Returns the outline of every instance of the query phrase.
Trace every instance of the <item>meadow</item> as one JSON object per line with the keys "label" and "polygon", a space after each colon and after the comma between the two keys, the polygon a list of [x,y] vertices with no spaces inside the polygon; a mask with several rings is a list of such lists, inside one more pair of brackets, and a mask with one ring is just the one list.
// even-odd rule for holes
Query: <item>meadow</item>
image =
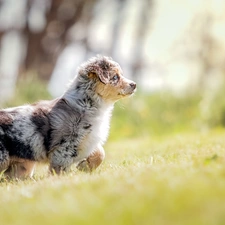
{"label": "meadow", "polygon": [[[224,155],[225,145],[225,130],[220,126],[212,128],[201,115],[199,106],[202,101],[200,97],[192,96],[175,98],[166,93],[146,96],[137,92],[135,96],[117,103],[113,115],[109,139],[105,146],[106,152],[106,158],[103,164],[95,171],[91,173],[78,172],[74,166],[68,174],[60,176],[47,176],[47,166],[39,165],[33,180],[15,180],[7,181],[2,177],[0,185],[0,225],[61,224],[65,225],[76,224],[88,224],[147,225],[151,224],[180,225],[206,225],[225,224],[225,159]],[[18,85],[17,96],[5,105],[7,106],[18,105],[23,103],[35,101],[40,98],[50,98],[44,85],[30,82],[30,88],[26,89],[22,85]]]}

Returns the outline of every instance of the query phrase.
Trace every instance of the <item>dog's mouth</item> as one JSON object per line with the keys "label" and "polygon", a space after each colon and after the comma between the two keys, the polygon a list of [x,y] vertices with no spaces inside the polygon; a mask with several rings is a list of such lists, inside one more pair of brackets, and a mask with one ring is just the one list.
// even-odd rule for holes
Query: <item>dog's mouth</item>
{"label": "dog's mouth", "polygon": [[130,96],[134,94],[136,90],[136,84],[132,86],[130,86],[127,90],[123,90],[117,94],[123,97]]}

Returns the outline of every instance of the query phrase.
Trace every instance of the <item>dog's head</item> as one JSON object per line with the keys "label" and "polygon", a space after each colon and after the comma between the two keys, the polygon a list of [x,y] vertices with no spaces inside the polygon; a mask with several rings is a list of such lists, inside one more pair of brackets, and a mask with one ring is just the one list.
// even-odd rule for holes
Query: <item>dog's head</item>
{"label": "dog's head", "polygon": [[110,58],[108,57],[102,56],[98,56],[91,59],[80,67],[79,74],[79,75],[84,76],[88,79],[95,82],[95,92],[105,100],[108,101],[116,101],[124,97],[132,95],[136,89],[136,85],[134,82],[123,77],[121,68],[118,63],[117,63]]}

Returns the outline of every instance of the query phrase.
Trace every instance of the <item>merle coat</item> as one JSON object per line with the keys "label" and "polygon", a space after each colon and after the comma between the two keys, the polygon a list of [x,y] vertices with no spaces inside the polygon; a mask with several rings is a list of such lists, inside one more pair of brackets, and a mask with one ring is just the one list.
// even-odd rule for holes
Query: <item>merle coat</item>
{"label": "merle coat", "polygon": [[[78,73],[66,92],[59,98],[49,101],[41,101],[35,104],[0,110],[0,171],[4,170],[13,176],[21,177],[25,175],[32,176],[33,172],[34,162],[47,162],[50,166],[50,170],[59,173],[68,169],[74,163],[80,163],[86,160],[90,169],[95,168],[100,164],[104,157],[104,150],[102,147],[107,138],[108,134],[110,118],[114,103],[121,98],[132,94],[136,88],[136,84],[122,76],[122,71],[119,65],[110,58],[97,56],[85,63],[79,68]],[[16,168],[17,172],[11,170],[20,164],[20,168]]]}

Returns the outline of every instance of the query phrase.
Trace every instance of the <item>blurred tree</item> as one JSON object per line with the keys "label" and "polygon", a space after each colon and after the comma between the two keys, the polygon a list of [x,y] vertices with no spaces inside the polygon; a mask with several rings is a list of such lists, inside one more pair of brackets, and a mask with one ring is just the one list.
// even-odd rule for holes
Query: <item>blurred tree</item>
{"label": "blurred tree", "polygon": [[[92,9],[97,0],[17,0],[16,3],[12,0],[1,0],[0,3],[0,95],[7,99],[12,95],[18,75],[20,77],[24,77],[32,73],[38,74],[39,78],[43,80],[49,80],[58,57],[70,40],[69,33],[70,29],[78,22],[82,21],[83,29],[87,31],[87,25],[91,19]],[[86,44],[87,49],[87,36],[82,39]],[[1,97],[0,101],[4,99]]]}
{"label": "blurred tree", "polygon": [[113,57],[117,54],[115,52],[118,44],[118,40],[119,32],[120,29],[122,24],[124,14],[123,13],[127,1],[125,0],[117,0],[117,4],[116,9],[117,17],[115,19],[114,24],[112,29],[113,29],[112,35],[113,33],[112,42],[109,51],[109,52]]}
{"label": "blurred tree", "polygon": [[[28,18],[24,32],[26,38],[28,42],[27,48],[27,52],[24,65],[23,71],[21,74],[23,75],[32,70],[37,71],[41,79],[49,80],[54,67],[58,56],[67,43],[68,40],[67,37],[69,29],[80,19],[85,5],[93,1],[75,0],[53,0],[50,5],[50,8],[46,3],[44,10],[42,5],[40,4],[39,0],[29,0],[27,8],[28,13]],[[45,17],[46,23],[43,29],[38,30],[34,30],[29,20],[29,14],[34,14],[33,10],[34,11],[41,7],[45,13]]]}
{"label": "blurred tree", "polygon": [[136,33],[134,42],[133,57],[131,64],[132,77],[138,76],[138,75],[140,71],[144,66],[145,61],[143,58],[143,50],[144,44],[143,44],[146,40],[146,39],[149,34],[149,29],[148,29],[152,18],[153,6],[153,0],[145,0],[147,1],[142,1],[142,5],[139,19]]}
{"label": "blurred tree", "polygon": [[198,15],[198,18],[196,18],[195,23],[195,29],[197,28],[194,33],[195,37],[196,38],[194,39],[198,41],[199,47],[196,56],[198,58],[196,59],[200,61],[200,70],[198,86],[200,89],[204,89],[206,85],[207,81],[209,77],[212,73],[211,73],[215,66],[216,66],[215,57],[218,51],[218,45],[217,41],[213,38],[212,31],[212,24],[214,23],[212,15],[207,13],[202,14],[204,15]]}
{"label": "blurred tree", "polygon": [[[118,50],[118,43],[123,33],[125,17],[125,10],[141,6],[141,10],[132,12],[132,16],[135,14],[137,18],[137,23],[131,24],[135,31],[135,37],[127,37],[135,43],[130,50],[132,54],[127,63],[133,72],[133,76],[136,76],[143,65],[143,44],[149,34],[149,26],[151,18],[152,6],[154,0],[133,1],[123,0],[117,0],[109,3],[107,0],[12,0],[0,0],[0,96],[9,97],[13,92],[18,77],[23,78],[33,73],[38,74],[39,78],[46,81],[50,79],[54,68],[61,52],[69,45],[74,42],[81,44],[87,56],[98,53],[107,54],[115,57],[121,53]],[[104,47],[101,47],[101,40],[105,40]],[[96,45],[96,39],[100,40]],[[102,22],[102,18],[107,20]],[[112,14],[104,13],[106,11]]]}
{"label": "blurred tree", "polygon": [[[41,79],[49,80],[57,59],[59,55],[69,41],[68,35],[69,31],[76,23],[81,21],[84,28],[87,30],[88,24],[91,19],[92,9],[97,0],[22,0],[18,0],[17,4],[20,9],[14,8],[12,0],[2,0],[0,6],[1,11],[0,12],[3,19],[7,21],[7,15],[3,12],[13,13],[13,11],[21,12],[19,18],[12,18],[5,26],[3,20],[0,23],[0,42],[3,36],[12,30],[17,30],[23,37],[25,41],[26,51],[24,52],[25,58],[20,67],[20,76],[25,76],[33,71],[37,72]],[[87,35],[83,40],[87,48]],[[17,20],[23,22],[18,23]]]}

